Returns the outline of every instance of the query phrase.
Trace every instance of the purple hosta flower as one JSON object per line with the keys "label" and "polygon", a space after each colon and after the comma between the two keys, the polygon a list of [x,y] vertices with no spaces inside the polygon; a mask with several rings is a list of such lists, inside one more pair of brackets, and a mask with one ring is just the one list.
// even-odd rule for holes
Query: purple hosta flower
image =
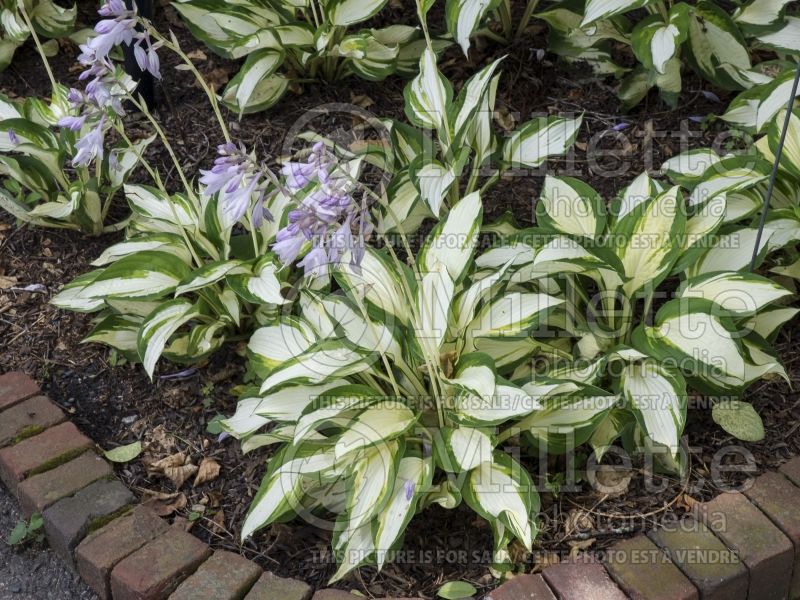
{"label": "purple hosta flower", "polygon": [[101,117],[100,121],[80,139],[76,143],[77,152],[72,161],[73,166],[88,166],[96,157],[102,160],[104,153],[103,145],[105,134],[105,117]]}
{"label": "purple hosta flower", "polygon": [[240,221],[250,206],[253,196],[258,192],[258,198],[253,208],[252,219],[254,226],[260,227],[264,218],[272,221],[272,216],[264,206],[267,194],[266,168],[258,164],[253,157],[247,154],[243,145],[230,142],[218,146],[218,155],[211,170],[201,170],[200,182],[205,188],[203,194],[209,197],[218,193],[220,202],[226,215],[234,222]]}
{"label": "purple hosta flower", "polygon": [[10,127],[7,131],[8,136],[10,141],[12,145],[16,146],[20,144],[20,141],[15,131],[11,128]]}
{"label": "purple hosta flower", "polygon": [[282,172],[285,176],[287,189],[296,193],[312,183],[316,185],[298,201],[298,206],[288,213],[288,225],[277,233],[276,240],[272,247],[284,265],[293,264],[306,243],[310,243],[311,249],[298,264],[308,276],[327,276],[329,265],[338,265],[349,252],[352,266],[357,267],[363,257],[365,240],[373,231],[366,195],[360,204],[353,197],[355,182],[345,175],[344,169],[338,165],[334,156],[327,151],[322,143],[316,143],[306,162],[291,162],[283,167]]}
{"label": "purple hosta flower", "polygon": [[630,126],[629,122],[622,121],[622,122],[615,124],[611,129],[614,131],[618,132],[622,131],[626,129]]}
{"label": "purple hosta flower", "polygon": [[708,100],[712,102],[719,103],[721,102],[720,98],[713,92],[712,91],[704,90],[700,90],[701,94]]}
{"label": "purple hosta flower", "polygon": [[82,128],[87,118],[87,115],[81,115],[79,116],[67,116],[60,119],[57,124],[61,127],[67,128],[73,131],[80,131]]}
{"label": "purple hosta flower", "polygon": [[410,502],[414,496],[415,488],[416,488],[415,483],[411,480],[406,479],[404,482],[404,489],[406,501]]}

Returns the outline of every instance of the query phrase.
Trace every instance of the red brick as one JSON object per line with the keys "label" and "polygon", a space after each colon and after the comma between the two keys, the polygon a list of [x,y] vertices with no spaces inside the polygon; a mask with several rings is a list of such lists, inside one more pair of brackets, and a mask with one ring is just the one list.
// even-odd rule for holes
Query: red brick
{"label": "red brick", "polygon": [[73,550],[87,534],[113,519],[129,508],[135,499],[129,490],[117,480],[95,482],[71,497],[62,499],[43,512],[44,527],[51,548],[69,565],[73,565]]}
{"label": "red brick", "polygon": [[113,568],[117,563],[161,534],[168,529],[167,523],[146,507],[138,506],[131,513],[114,520],[109,524],[86,537],[76,548],[75,559],[77,569],[82,578],[96,593],[103,600],[111,599],[110,575]]}
{"label": "red brick", "polygon": [[622,600],[628,599],[610,578],[603,565],[585,560],[580,560],[573,562],[564,562],[550,566],[543,571],[543,577],[556,594],[559,600]]}
{"label": "red brick", "polygon": [[788,596],[794,560],[794,551],[791,541],[759,510],[742,494],[737,492],[725,492],[709,502],[696,505],[696,516],[702,521],[729,547],[737,552],[749,571],[749,600],[783,600]]}
{"label": "red brick", "polygon": [[753,485],[744,492],[747,497],[790,539],[794,547],[794,565],[792,582],[790,590],[790,598],[800,598],[800,502],[798,498],[800,494],[800,489],[779,473],[772,472],[762,475],[754,480]]}
{"label": "red brick", "polygon": [[111,589],[114,600],[158,600],[166,598],[211,555],[211,550],[206,544],[179,528],[171,527],[164,534],[149,542],[116,565],[111,573]]}
{"label": "red brick", "polygon": [[746,600],[748,587],[748,571],[736,552],[726,547],[704,524],[689,517],[680,522],[672,523],[667,527],[651,531],[648,535],[657,545],[666,551],[675,565],[679,567],[700,592],[702,600]]}
{"label": "red brick", "polygon": [[244,600],[272,600],[276,598],[283,600],[310,600],[312,593],[312,588],[307,584],[299,580],[279,577],[269,572],[265,572],[258,580],[246,596]]}
{"label": "red brick", "polygon": [[78,457],[53,469],[31,477],[20,483],[17,488],[21,512],[26,518],[37,512],[41,512],[46,508],[61,499],[72,495],[99,479],[113,477],[113,470],[109,464],[93,452],[87,451]]}
{"label": "red brick", "polygon": [[73,423],[66,422],[49,429],[44,432],[23,441],[14,446],[0,450],[0,478],[15,496],[18,482],[31,475],[48,470],[80,454],[92,446],[92,441],[80,433]]}
{"label": "red brick", "polygon": [[555,596],[546,583],[541,575],[526,574],[517,576],[501,585],[497,588],[485,596],[485,600],[556,600]]}
{"label": "red brick", "polygon": [[5,410],[0,419],[0,448],[37,434],[52,426],[65,421],[65,416],[62,410],[44,396],[35,396]]}
{"label": "red brick", "polygon": [[21,372],[11,372],[0,375],[0,411],[4,410],[38,393],[39,388],[35,381],[26,374]]}
{"label": "red brick", "polygon": [[672,562],[664,551],[659,548],[643,534],[633,538],[617,542],[606,552],[606,568],[623,592],[633,600],[699,600],[699,594],[694,586]]}
{"label": "red brick", "polygon": [[186,579],[168,599],[172,600],[241,600],[263,572],[256,564],[234,553],[218,550],[198,568],[196,572]]}
{"label": "red brick", "polygon": [[780,471],[796,485],[800,486],[800,457],[795,457],[780,467]]}

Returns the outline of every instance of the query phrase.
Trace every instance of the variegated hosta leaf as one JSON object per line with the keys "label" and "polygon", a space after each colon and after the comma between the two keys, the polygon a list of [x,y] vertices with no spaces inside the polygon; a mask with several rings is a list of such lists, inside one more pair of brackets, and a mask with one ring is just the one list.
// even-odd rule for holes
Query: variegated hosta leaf
{"label": "variegated hosta leaf", "polygon": [[395,323],[386,322],[388,326],[410,323],[411,314],[405,291],[408,282],[402,281],[407,275],[401,270],[403,265],[397,265],[383,253],[367,245],[363,258],[358,266],[352,265],[349,256],[344,257],[336,272],[337,281],[349,295],[365,299],[368,304],[384,312],[384,320],[394,317]]}
{"label": "variegated hosta leaf", "polygon": [[246,269],[232,267],[227,274],[227,282],[236,294],[246,301],[257,304],[274,304],[279,305],[289,302],[281,293],[283,286],[277,276],[278,268],[270,258],[261,259],[254,267],[252,273],[239,274]]}
{"label": "variegated hosta leaf", "polygon": [[443,442],[447,454],[448,464],[444,466],[446,470],[457,473],[469,471],[486,461],[492,461],[493,445],[491,437],[479,429],[468,427],[459,427],[457,428],[448,428],[443,431]]}
{"label": "variegated hosta leaf", "polygon": [[262,376],[299,357],[311,347],[315,339],[314,333],[310,326],[300,319],[286,318],[276,324],[257,329],[252,335],[248,344],[248,354],[251,364]]}
{"label": "variegated hosta leaf", "polygon": [[124,257],[107,267],[94,272],[94,277],[79,289],[71,286],[52,300],[56,306],[76,310],[81,301],[101,301],[114,298],[121,299],[154,299],[173,292],[181,281],[189,274],[189,268],[179,257],[162,251],[145,251]]}
{"label": "variegated hosta leaf", "polygon": [[768,279],[752,273],[742,272],[722,272],[703,275],[688,280],[679,296],[683,298],[703,298],[711,301],[728,311],[744,316],[751,315],[761,310],[767,305],[792,294],[786,288]]}
{"label": "variegated hosta leaf", "polygon": [[89,342],[105,344],[119,351],[128,357],[134,357],[138,360],[138,349],[137,345],[138,333],[142,323],[142,318],[130,315],[112,314],[98,322],[82,342]]}
{"label": "variegated hosta leaf", "polygon": [[[262,396],[246,396],[239,400],[236,410],[233,416],[221,422],[223,428],[228,432],[238,438],[243,438],[253,433],[262,427],[273,421],[291,423],[298,421],[307,407],[317,400],[327,391],[348,384],[345,380],[331,380],[318,386],[291,386],[285,387],[278,391]],[[292,441],[294,437],[294,430],[291,435],[285,441]]]}
{"label": "variegated hosta leaf", "polygon": [[567,386],[555,390],[543,399],[541,409],[524,418],[515,426],[520,431],[529,433],[550,452],[562,453],[568,449],[585,442],[610,410],[617,405],[618,396],[608,394],[596,388],[588,388],[584,391],[576,392]]}
{"label": "variegated hosta leaf", "polygon": [[406,456],[400,460],[397,469],[391,496],[384,509],[376,518],[376,524],[374,536],[376,553],[376,560],[379,570],[385,563],[391,550],[404,531],[415,512],[419,498],[428,488],[432,479],[433,471],[430,460],[414,456]]}
{"label": "variegated hosta leaf", "polygon": [[721,158],[712,148],[699,148],[684,152],[665,161],[661,167],[661,173],[665,174],[675,184],[691,187],[703,179],[706,173],[711,174],[710,168],[720,162]]}
{"label": "variegated hosta leaf", "polygon": [[652,2],[652,0],[588,0],[585,9],[583,19],[581,26],[584,27],[602,19],[608,19],[613,16],[634,10],[642,7]]}
{"label": "variegated hosta leaf", "polygon": [[778,75],[769,83],[753,87],[739,94],[729,105],[726,111],[721,118],[732,125],[753,133],[759,133],[770,123],[777,113],[786,107],[792,90],[795,72],[795,68],[790,68]]}
{"label": "variegated hosta leaf", "polygon": [[721,311],[707,300],[693,299],[676,299],[665,304],[657,313],[654,326],[643,325],[634,330],[632,341],[635,348],[662,361],[666,361],[680,369],[695,384],[718,390],[733,390],[742,388],[746,379],[745,361],[734,324],[725,317],[717,316]]}
{"label": "variegated hosta leaf", "polygon": [[349,347],[340,342],[328,341],[322,341],[297,357],[283,363],[268,375],[261,384],[260,393],[264,394],[288,383],[301,384],[316,384],[362,371],[369,367],[367,357],[363,352]]}
{"label": "variegated hosta leaf", "polygon": [[400,358],[402,352],[400,345],[391,328],[384,324],[365,317],[363,312],[342,296],[329,295],[322,298],[321,303],[322,307],[334,325],[343,332],[346,339],[353,344],[367,351],[376,351],[390,356],[396,360]]}
{"label": "variegated hosta leaf", "polygon": [[618,222],[613,231],[614,236],[618,239],[617,253],[624,268],[624,275],[630,279],[624,285],[625,294],[631,297],[646,284],[650,284],[654,287],[667,275],[681,248],[686,220],[680,189],[676,186],[640,205]]}
{"label": "variegated hosta leaf", "polygon": [[[240,114],[265,109],[274,104],[283,92],[288,82],[274,75],[284,60],[284,53],[271,49],[262,49],[250,54],[241,69],[228,85],[222,99],[227,103],[237,107]],[[272,94],[265,98],[264,91],[267,87]],[[267,84],[272,80],[277,83],[272,85]]]}
{"label": "variegated hosta leaf", "polygon": [[[795,177],[800,178],[800,119],[798,111],[794,110],[789,117],[788,128],[787,126],[780,162],[780,166]],[[786,111],[780,111],[770,124],[767,133],[767,142],[769,149],[769,156],[764,157],[771,162],[774,161],[781,138],[786,117]]]}
{"label": "variegated hosta leaf", "polygon": [[537,205],[537,223],[544,227],[552,229],[565,234],[586,237],[593,239],[601,233],[605,227],[604,205],[598,193],[588,185],[574,178],[568,177],[556,177],[548,175],[545,179],[540,199]]}
{"label": "variegated hosta leaf", "polygon": [[762,28],[767,27],[771,28],[779,25],[783,20],[783,15],[786,5],[790,3],[790,0],[752,0],[744,6],[736,11],[733,16],[734,21],[740,25]]}
{"label": "variegated hosta leaf", "polygon": [[490,522],[498,520],[530,551],[536,527],[533,523],[534,513],[538,511],[538,495],[526,470],[509,456],[498,452],[494,456],[493,460],[486,460],[472,470],[469,479],[463,489],[464,499],[471,508]]}
{"label": "variegated hosta leaf", "polygon": [[498,383],[495,387],[494,392],[488,395],[480,397],[476,395],[463,395],[458,398],[455,409],[457,414],[457,419],[461,422],[483,427],[501,424],[511,419],[523,417],[541,408],[541,399],[546,392],[537,388],[529,391],[512,385]]}
{"label": "variegated hosta leaf", "polygon": [[462,139],[476,118],[480,118],[478,113],[486,103],[491,90],[494,75],[502,58],[500,58],[485,67],[466,82],[460,92],[454,105],[451,110],[450,116],[454,138],[458,140]]}
{"label": "variegated hosta leaf", "polygon": [[350,69],[362,78],[371,81],[381,81],[393,73],[396,69],[396,64],[400,48],[396,45],[386,45],[378,41],[372,34],[361,34],[365,41],[361,56],[351,58],[348,64]]}
{"label": "variegated hosta leaf", "polygon": [[643,172],[638,176],[627,186],[622,190],[613,205],[612,213],[618,221],[623,218],[639,205],[649,200],[663,191],[663,186],[648,176],[647,172]]}
{"label": "variegated hosta leaf", "polygon": [[622,373],[621,384],[623,394],[641,427],[654,442],[669,448],[674,457],[677,453],[686,419],[687,401],[686,383],[683,377],[676,371],[667,369],[656,361],[647,360],[642,362],[627,365]]}
{"label": "variegated hosta leaf", "polygon": [[438,217],[440,212],[443,201],[456,179],[455,174],[446,166],[435,160],[414,171],[413,177],[416,181],[420,196],[429,207],[434,216]]}
{"label": "variegated hosta leaf", "polygon": [[460,46],[463,52],[467,57],[470,44],[470,38],[482,21],[487,12],[493,3],[492,0],[447,0],[445,10],[448,31]]}
{"label": "variegated hosta leaf", "polygon": [[473,320],[467,327],[466,333],[469,339],[485,337],[512,337],[524,335],[527,331],[537,326],[548,312],[559,305],[563,304],[564,300],[544,293],[533,293],[510,292],[483,306]]}
{"label": "variegated hosta leaf", "polygon": [[351,25],[364,21],[375,15],[385,4],[387,0],[329,0],[324,6],[326,16],[332,25],[345,27]]}
{"label": "variegated hosta leaf", "polygon": [[746,42],[736,25],[725,11],[712,2],[702,0],[690,9],[688,42],[690,50],[689,56],[697,69],[706,79],[726,89],[738,89],[742,87],[736,80],[726,74],[724,69],[719,68],[720,65],[729,65],[732,70],[747,71],[751,69],[750,57]]}
{"label": "variegated hosta leaf", "polygon": [[56,4],[51,0],[38,0],[30,13],[30,17],[35,29],[41,34],[53,38],[64,37],[68,35],[73,31],[77,14],[77,6],[73,4],[72,8],[64,8]]}
{"label": "variegated hosta leaf", "polygon": [[382,224],[381,233],[387,233],[401,231],[405,234],[411,234],[417,231],[425,218],[433,216],[427,205],[421,201],[420,192],[411,180],[409,172],[405,170],[391,181],[386,193],[389,202]]}
{"label": "variegated hosta leaf", "polygon": [[343,432],[336,441],[335,448],[335,453],[337,460],[346,455],[371,446],[384,441],[393,439],[406,431],[415,423],[417,418],[412,410],[400,401],[385,401],[371,405],[345,425]]}
{"label": "variegated hosta leaf", "polygon": [[331,446],[310,443],[299,447],[288,447],[282,452],[270,460],[269,470],[255,496],[242,526],[241,539],[244,540],[257,530],[269,524],[298,506],[302,497],[301,485],[304,477],[312,476],[333,466],[335,458]]}
{"label": "variegated hosta leaf", "polygon": [[197,290],[213,284],[221,280],[231,271],[241,266],[241,261],[235,260],[229,260],[225,261],[217,261],[209,263],[191,273],[175,290],[175,295],[177,296]]}
{"label": "variegated hosta leaf", "polygon": [[459,201],[450,211],[445,220],[439,223],[427,239],[417,259],[423,270],[428,272],[438,270],[438,264],[443,265],[454,282],[459,282],[465,274],[469,266],[475,247],[482,222],[483,209],[479,192],[473,192]]}
{"label": "variegated hosta leaf", "polygon": [[418,290],[417,305],[417,313],[419,320],[416,325],[416,337],[425,355],[432,360],[438,360],[441,348],[448,330],[451,306],[454,293],[454,286],[453,281],[442,263],[436,263],[436,270],[423,274]]}
{"label": "variegated hosta leaf", "polygon": [[405,88],[404,92],[405,102],[405,112],[411,122],[420,127],[438,130],[447,124],[447,109],[452,100],[452,86],[441,74],[438,69],[436,55],[427,48],[421,56],[419,63],[420,72]]}
{"label": "variegated hosta leaf", "polygon": [[[689,266],[688,275],[692,277],[703,274],[726,271],[737,271],[748,267],[751,262],[759,230],[755,228],[744,228],[732,231],[728,233],[717,235],[714,243],[697,262]],[[757,257],[761,257],[768,246],[772,232],[769,228],[765,228],[760,241]]]}
{"label": "variegated hosta leaf", "polygon": [[693,189],[688,202],[689,206],[697,206],[719,194],[737,191],[752,187],[767,179],[769,171],[768,166],[762,161],[747,156],[726,158],[712,165],[704,174],[701,180]]}
{"label": "variegated hosta leaf", "polygon": [[684,3],[677,3],[670,9],[668,22],[664,22],[662,15],[655,14],[639,22],[634,29],[631,35],[632,48],[636,56],[642,64],[649,68],[653,68],[660,74],[665,74],[667,63],[679,53],[680,46],[685,40],[688,33],[689,5]]}
{"label": "variegated hosta leaf", "polygon": [[582,116],[575,119],[558,117],[542,117],[529,121],[512,133],[503,146],[503,160],[515,167],[528,167],[535,168],[542,164],[551,156],[563,155],[572,147],[582,123]]}
{"label": "variegated hosta leaf", "polygon": [[181,326],[199,315],[199,312],[193,303],[184,299],[176,299],[163,304],[146,318],[141,327],[137,341],[137,348],[145,370],[152,379],[157,360],[161,355],[168,340]]}
{"label": "variegated hosta leaf", "polygon": [[766,340],[771,340],[776,336],[780,329],[784,324],[792,319],[800,312],[800,308],[796,308],[779,306],[769,306],[749,319],[744,325],[745,328],[754,332]]}
{"label": "variegated hosta leaf", "polygon": [[761,43],[779,52],[792,53],[800,52],[800,18],[793,16],[787,16],[783,22],[783,26],[776,31],[759,35],[757,39]]}
{"label": "variegated hosta leaf", "polygon": [[155,188],[142,185],[126,184],[124,188],[125,194],[132,211],[144,218],[164,223],[164,228],[160,231],[171,232],[180,232],[175,226],[191,228],[199,223],[199,216],[191,204],[182,197],[177,195],[170,198],[165,195]]}

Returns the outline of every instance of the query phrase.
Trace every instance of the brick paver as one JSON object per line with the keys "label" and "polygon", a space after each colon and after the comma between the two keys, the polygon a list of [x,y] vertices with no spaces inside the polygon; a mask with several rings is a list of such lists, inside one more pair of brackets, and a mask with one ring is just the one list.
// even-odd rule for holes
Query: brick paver
{"label": "brick paver", "polygon": [[79,432],[75,425],[70,422],[64,422],[17,444],[0,450],[0,478],[9,490],[15,495],[18,482],[29,476],[52,468],[78,455],[92,446],[91,440]]}
{"label": "brick paver", "polygon": [[19,372],[11,372],[0,375],[0,411],[4,410],[38,393],[39,388],[35,381],[25,373]]}
{"label": "brick paver", "polygon": [[211,555],[211,550],[207,545],[180,528],[172,527],[162,535],[149,542],[129,556],[118,563],[111,572],[111,589],[114,600],[160,600],[166,598]]}
{"label": "brick paver", "polygon": [[114,520],[102,528],[87,536],[76,548],[75,559],[77,570],[83,579],[102,600],[111,599],[110,576],[113,567],[120,561],[163,533],[170,526],[145,506],[138,506],[128,514]]}
{"label": "brick paver", "polygon": [[171,600],[241,600],[263,573],[262,569],[252,562],[234,553],[218,550],[181,584],[169,598]]}
{"label": "brick paver", "polygon": [[643,535],[617,542],[606,552],[606,569],[625,594],[634,600],[701,600],[697,589],[672,562],[666,553],[655,545],[650,539]]}
{"label": "brick paver", "polygon": [[790,539],[794,547],[794,565],[792,582],[790,590],[790,598],[800,598],[800,489],[780,473],[770,472],[762,475],[755,479],[752,486],[744,492],[747,497]]}
{"label": "brick paver", "polygon": [[113,519],[133,503],[134,498],[130,491],[117,480],[101,480],[90,485],[71,497],[60,500],[43,512],[45,530],[51,547],[68,564],[73,565],[72,551],[87,534],[103,525],[104,521]]}
{"label": "brick paver", "polygon": [[17,488],[21,511],[26,518],[37,512],[41,512],[46,508],[61,499],[71,496],[95,481],[113,476],[113,470],[109,464],[93,452],[87,451],[76,458],[51,470],[35,475],[20,483]]}
{"label": "brick paver", "polygon": [[37,434],[52,426],[65,421],[65,416],[63,411],[44,396],[34,396],[15,405],[2,412],[2,418],[0,418],[0,448]]}
{"label": "brick paver", "polygon": [[746,600],[748,587],[748,571],[736,553],[723,544],[704,524],[689,517],[680,522],[671,524],[667,527],[649,532],[648,536],[661,548],[665,550],[673,562],[687,577],[699,591],[703,600]]}
{"label": "brick paver", "polygon": [[796,485],[800,486],[800,457],[796,457],[781,466],[779,470]]}
{"label": "brick paver", "polygon": [[556,600],[555,596],[541,575],[531,574],[527,574],[517,576],[501,585],[487,594],[484,600]]}
{"label": "brick paver", "polygon": [[312,593],[312,588],[307,584],[299,580],[279,577],[269,572],[265,572],[246,595],[245,600],[271,600],[275,598],[280,598],[283,600],[310,600]]}
{"label": "brick paver", "polygon": [[626,596],[611,579],[603,565],[586,558],[578,561],[558,563],[549,567],[543,571],[543,577],[555,593],[559,600],[619,600],[627,600]]}
{"label": "brick paver", "polygon": [[749,600],[783,600],[788,596],[794,560],[794,550],[791,542],[771,521],[742,494],[737,492],[725,492],[706,503],[695,505],[696,515],[730,548],[736,550],[749,571]]}

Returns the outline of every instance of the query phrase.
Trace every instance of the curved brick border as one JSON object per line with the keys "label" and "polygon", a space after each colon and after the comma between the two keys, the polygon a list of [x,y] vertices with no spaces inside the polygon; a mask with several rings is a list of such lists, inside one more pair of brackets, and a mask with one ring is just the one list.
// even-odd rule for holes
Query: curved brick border
{"label": "curved brick border", "polygon": [[[211,548],[178,526],[171,526],[143,506],[137,506],[131,492],[114,477],[112,467],[93,451],[93,443],[68,422],[62,410],[41,394],[35,382],[23,373],[0,374],[0,479],[18,499],[24,516],[41,511],[49,544],[103,600],[352,600],[356,596],[340,590],[328,589],[315,592],[303,581],[278,577],[234,553]],[[724,493],[709,502],[696,505],[694,514],[672,529],[661,529],[615,543],[601,563],[586,555],[550,566],[542,574],[517,576],[485,596],[489,600],[800,600],[800,456],[774,472],[761,475],[745,493]]]}

